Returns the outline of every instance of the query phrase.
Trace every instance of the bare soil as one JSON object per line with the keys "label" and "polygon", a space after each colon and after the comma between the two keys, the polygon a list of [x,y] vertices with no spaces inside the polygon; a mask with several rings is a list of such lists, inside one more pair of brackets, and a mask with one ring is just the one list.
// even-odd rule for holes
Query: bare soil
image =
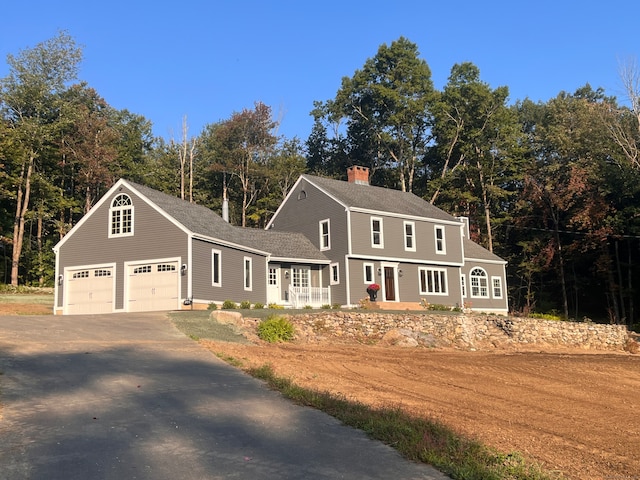
{"label": "bare soil", "polygon": [[245,345],[202,340],[204,344],[213,351],[241,360],[244,367],[271,365],[277,375],[291,379],[301,386],[338,395],[377,407],[400,407],[413,414],[436,419],[464,434],[507,453],[517,452],[546,469],[572,479],[640,479],[640,356],[626,353],[590,353],[568,350],[541,352],[504,351],[498,352],[472,352],[332,343],[268,344]]}
{"label": "bare soil", "polygon": [[[215,352],[241,360],[244,368],[270,364],[278,376],[289,378],[301,386],[338,395],[377,407],[400,407],[413,414],[438,420],[460,432],[506,453],[517,452],[546,469],[576,480],[606,479],[640,480],[640,356],[627,353],[603,353],[566,349],[539,351],[516,351],[469,352],[454,350],[373,346],[329,340],[319,343],[267,344],[259,341],[250,345],[228,342],[201,340],[203,345]],[[0,303],[0,315],[31,314],[51,314],[51,305]]]}

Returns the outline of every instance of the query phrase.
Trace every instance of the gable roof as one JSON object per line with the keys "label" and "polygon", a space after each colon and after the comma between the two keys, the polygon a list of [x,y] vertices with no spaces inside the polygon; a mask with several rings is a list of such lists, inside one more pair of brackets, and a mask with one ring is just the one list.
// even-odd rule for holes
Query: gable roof
{"label": "gable roof", "polygon": [[252,228],[245,228],[231,225],[214,212],[206,207],[189,202],[161,192],[146,186],[123,180],[122,182],[149,200],[177,223],[193,234],[208,238],[246,247],[269,254],[280,259],[305,260],[329,263],[328,259],[303,235],[299,233],[268,231]]}
{"label": "gable roof", "polygon": [[460,223],[456,218],[412,193],[380,187],[360,184],[304,174],[302,178],[329,194],[347,207],[380,212],[387,212],[395,214],[432,219],[449,222]]}

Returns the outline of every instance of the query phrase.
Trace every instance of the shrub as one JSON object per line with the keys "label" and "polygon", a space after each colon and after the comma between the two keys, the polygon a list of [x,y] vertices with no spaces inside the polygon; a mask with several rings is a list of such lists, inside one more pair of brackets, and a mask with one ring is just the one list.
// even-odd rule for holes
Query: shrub
{"label": "shrub", "polygon": [[218,308],[217,304],[213,302],[210,302],[207,307],[207,310],[217,310]]}
{"label": "shrub", "polygon": [[230,300],[226,300],[223,302],[222,309],[237,309],[238,307],[236,303],[234,301]]}
{"label": "shrub", "polygon": [[332,309],[337,310],[339,310],[341,307],[341,305],[337,303],[333,303],[335,304],[332,304]]}
{"label": "shrub", "polygon": [[294,328],[292,323],[286,318],[282,316],[270,315],[269,317],[258,324],[258,335],[261,339],[270,343],[291,341],[294,336]]}
{"label": "shrub", "polygon": [[256,309],[264,309],[264,305],[265,304],[258,302],[254,304],[253,308]]}
{"label": "shrub", "polygon": [[250,309],[251,307],[251,303],[248,301],[241,301],[240,305],[240,309]]}
{"label": "shrub", "polygon": [[310,305],[306,305],[305,304],[304,309],[311,309],[314,308]]}
{"label": "shrub", "polygon": [[268,309],[273,309],[280,310],[284,309],[284,306],[273,303],[269,303],[271,304],[268,304]]}
{"label": "shrub", "polygon": [[327,304],[323,304],[321,307],[321,309],[326,310],[331,309],[331,305]]}

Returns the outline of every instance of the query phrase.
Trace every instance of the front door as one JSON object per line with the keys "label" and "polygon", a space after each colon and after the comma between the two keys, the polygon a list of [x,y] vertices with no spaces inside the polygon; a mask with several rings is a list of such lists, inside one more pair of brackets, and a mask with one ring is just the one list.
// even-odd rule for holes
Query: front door
{"label": "front door", "polygon": [[280,281],[280,275],[281,271],[279,266],[270,266],[268,272],[267,302],[269,303],[275,303],[277,304],[281,302]]}
{"label": "front door", "polygon": [[396,301],[395,292],[395,267],[384,266],[384,289],[385,287],[384,295],[385,301]]}

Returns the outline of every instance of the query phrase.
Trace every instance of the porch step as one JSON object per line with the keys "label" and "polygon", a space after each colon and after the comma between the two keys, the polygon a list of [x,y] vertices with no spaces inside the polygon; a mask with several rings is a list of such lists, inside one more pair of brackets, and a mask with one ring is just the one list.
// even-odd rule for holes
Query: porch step
{"label": "porch step", "polygon": [[425,310],[418,302],[385,302],[377,301],[375,302],[371,302],[371,306],[374,308],[377,308],[381,310],[398,310],[402,311],[409,310]]}

